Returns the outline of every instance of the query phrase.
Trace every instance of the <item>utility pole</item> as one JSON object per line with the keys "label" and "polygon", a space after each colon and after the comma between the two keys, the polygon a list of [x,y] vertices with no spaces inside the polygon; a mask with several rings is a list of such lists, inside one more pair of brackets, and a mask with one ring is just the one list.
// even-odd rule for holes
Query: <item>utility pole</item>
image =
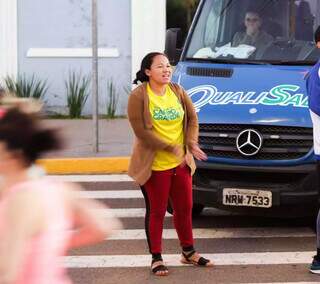
{"label": "utility pole", "polygon": [[99,150],[99,132],[98,109],[98,27],[97,0],[92,0],[92,109],[93,129],[94,133],[93,134],[93,152],[97,153]]}

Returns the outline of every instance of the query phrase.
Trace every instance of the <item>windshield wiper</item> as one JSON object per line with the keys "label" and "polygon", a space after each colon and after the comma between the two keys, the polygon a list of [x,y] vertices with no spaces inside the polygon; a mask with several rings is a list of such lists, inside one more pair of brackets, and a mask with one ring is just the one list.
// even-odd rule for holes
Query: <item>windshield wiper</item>
{"label": "windshield wiper", "polygon": [[186,57],[188,58],[184,58],[189,61],[204,62],[220,63],[233,64],[242,64],[261,65],[269,65],[272,63],[265,61],[252,60],[242,59],[228,58],[224,59],[220,58],[194,58]]}
{"label": "windshield wiper", "polygon": [[304,60],[296,60],[298,61],[290,60],[292,61],[286,60],[272,60],[264,61],[241,59],[227,58],[229,59],[215,58],[191,58],[189,57],[185,59],[189,61],[204,62],[220,63],[233,64],[241,64],[262,65],[289,65],[293,66],[296,65],[300,66],[305,65],[313,65],[317,62],[316,61]]}
{"label": "windshield wiper", "polygon": [[277,61],[270,61],[270,64],[277,65],[300,65],[298,66],[303,65],[314,65],[316,62],[317,61],[303,60],[293,61],[295,60],[289,61],[284,60],[281,60]]}

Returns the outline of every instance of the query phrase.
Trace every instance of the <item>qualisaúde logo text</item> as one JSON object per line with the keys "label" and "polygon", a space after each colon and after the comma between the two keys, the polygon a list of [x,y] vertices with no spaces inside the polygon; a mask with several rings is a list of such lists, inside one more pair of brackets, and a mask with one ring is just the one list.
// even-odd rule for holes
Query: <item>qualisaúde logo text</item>
{"label": "qualisa\u00fade logo text", "polygon": [[300,87],[296,85],[286,84],[282,84],[274,87],[268,91],[259,92],[250,91],[246,92],[240,91],[220,92],[214,85],[201,85],[188,90],[187,93],[191,97],[197,112],[199,112],[204,105],[225,105],[229,104],[242,105],[260,105],[258,104],[273,106],[283,106],[304,107],[308,107],[308,99],[306,95],[298,92]]}

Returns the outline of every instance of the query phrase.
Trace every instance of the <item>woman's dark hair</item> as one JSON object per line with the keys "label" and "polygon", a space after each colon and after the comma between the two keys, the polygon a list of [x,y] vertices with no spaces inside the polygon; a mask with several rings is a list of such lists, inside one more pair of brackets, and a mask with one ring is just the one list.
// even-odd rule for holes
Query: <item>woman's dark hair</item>
{"label": "woman's dark hair", "polygon": [[315,43],[320,42],[320,26],[318,26],[318,28],[316,30],[314,35]]}
{"label": "woman's dark hair", "polygon": [[136,74],[136,78],[133,82],[133,84],[138,84],[139,80],[141,82],[147,82],[149,81],[149,77],[146,75],[145,71],[146,69],[150,69],[153,61],[153,59],[155,56],[162,55],[166,57],[167,57],[164,53],[158,52],[150,52],[152,53],[148,53],[142,60],[140,69]]}
{"label": "woman's dark hair", "polygon": [[0,141],[5,143],[9,151],[21,151],[23,157],[27,166],[31,165],[44,152],[51,150],[59,149],[61,146],[60,138],[59,140],[56,130],[42,128],[36,115],[23,112],[17,108],[13,108],[6,111],[5,112],[0,119]]}

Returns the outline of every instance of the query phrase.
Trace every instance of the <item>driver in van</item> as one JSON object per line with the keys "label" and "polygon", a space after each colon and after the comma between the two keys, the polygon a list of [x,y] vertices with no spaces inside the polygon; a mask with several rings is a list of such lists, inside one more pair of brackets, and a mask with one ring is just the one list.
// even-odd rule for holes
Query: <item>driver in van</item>
{"label": "driver in van", "polygon": [[232,40],[232,47],[236,47],[242,44],[253,46],[258,50],[261,48],[263,48],[271,42],[273,41],[273,37],[266,32],[261,29],[262,23],[262,19],[258,12],[254,10],[248,10],[245,15],[244,24],[247,30],[243,31],[236,32]]}

